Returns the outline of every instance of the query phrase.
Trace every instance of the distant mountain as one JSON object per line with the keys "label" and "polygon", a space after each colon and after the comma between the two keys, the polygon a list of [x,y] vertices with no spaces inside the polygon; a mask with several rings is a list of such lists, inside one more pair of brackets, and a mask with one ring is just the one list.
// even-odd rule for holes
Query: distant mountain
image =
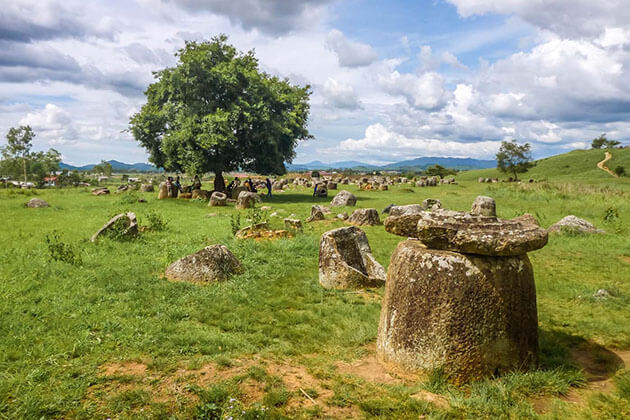
{"label": "distant mountain", "polygon": [[[129,164],[114,160],[107,161],[110,163],[114,172],[155,172],[160,171],[153,165],[145,163],[137,163]],[[69,170],[88,171],[92,170],[96,164],[91,164],[80,166],[75,166],[67,164],[61,162],[59,166],[61,170],[65,169]]]}
{"label": "distant mountain", "polygon": [[384,170],[413,171],[424,170],[428,167],[437,164],[447,168],[463,170],[492,168],[496,166],[496,161],[492,160],[482,160],[470,158],[430,157],[421,157],[417,158],[380,166],[356,161],[345,161],[329,163],[324,163],[320,161],[316,161],[300,164],[286,164],[287,171],[304,171],[315,170],[338,169],[375,170]]}

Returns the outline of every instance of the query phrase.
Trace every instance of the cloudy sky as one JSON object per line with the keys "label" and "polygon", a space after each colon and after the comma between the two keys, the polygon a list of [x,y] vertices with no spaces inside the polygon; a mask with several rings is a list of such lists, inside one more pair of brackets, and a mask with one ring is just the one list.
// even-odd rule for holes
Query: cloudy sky
{"label": "cloudy sky", "polygon": [[0,0],[0,146],[9,127],[28,124],[36,131],[35,150],[58,149],[67,163],[83,164],[112,159],[128,162],[146,162],[148,156],[125,131],[129,117],[144,103],[143,92],[152,80],[152,72],[175,64],[174,53],[188,40],[204,40],[223,32],[241,50],[254,49],[264,71],[312,86],[310,130],[316,139],[299,144],[296,162],[356,160],[372,163],[385,163],[422,156],[493,158],[501,140],[514,138],[532,144],[536,158],[587,146],[601,132],[621,141],[630,138],[630,8],[625,0],[301,0]]}

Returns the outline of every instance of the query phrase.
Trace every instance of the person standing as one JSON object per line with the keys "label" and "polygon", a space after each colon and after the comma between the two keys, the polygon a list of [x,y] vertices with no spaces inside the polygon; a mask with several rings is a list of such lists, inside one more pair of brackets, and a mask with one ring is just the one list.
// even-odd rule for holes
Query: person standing
{"label": "person standing", "polygon": [[200,179],[198,175],[195,175],[193,182],[192,190],[193,188],[193,190],[197,189],[201,189],[201,183]]}
{"label": "person standing", "polygon": [[272,184],[270,178],[266,178],[266,186],[268,190],[267,198],[272,198]]}

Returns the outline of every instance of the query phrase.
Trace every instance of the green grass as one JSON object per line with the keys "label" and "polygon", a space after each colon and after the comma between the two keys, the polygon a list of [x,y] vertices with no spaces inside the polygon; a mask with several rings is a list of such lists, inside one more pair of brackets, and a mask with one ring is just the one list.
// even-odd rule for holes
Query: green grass
{"label": "green grass", "polygon": [[[230,217],[239,211],[232,207],[210,208],[198,201],[156,200],[156,194],[126,193],[94,198],[87,189],[32,191],[0,190],[0,212],[4,216],[0,244],[0,418],[211,418],[215,409],[227,414],[225,402],[235,397],[243,418],[324,418],[332,413],[370,418],[509,418],[568,417],[621,418],[628,393],[628,373],[619,373],[615,380],[619,390],[609,395],[592,397],[583,407],[569,406],[558,397],[583,384],[584,377],[569,358],[570,349],[587,345],[605,349],[630,349],[630,198],[628,179],[601,178],[597,181],[569,182],[561,180],[531,184],[478,184],[473,173],[458,176],[460,184],[413,189],[413,194],[397,186],[386,192],[351,191],[358,196],[358,206],[382,209],[389,204],[421,203],[424,198],[439,198],[448,209],[467,210],[477,194],[495,197],[500,218],[531,212],[547,227],[568,214],[583,217],[609,233],[595,236],[552,236],[547,247],[529,254],[535,270],[538,298],[542,367],[537,371],[489,380],[456,389],[441,382],[438,374],[427,381],[395,386],[370,383],[338,372],[335,361],[360,359],[376,338],[382,289],[363,294],[324,290],[318,285],[317,262],[319,236],[325,231],[345,224],[337,220],[306,224],[304,234],[276,241],[237,241],[231,234]],[[167,282],[161,275],[168,264],[214,242],[227,245],[243,263],[246,271],[226,282],[209,286]],[[278,372],[268,372],[254,364],[230,379],[220,378],[197,385],[177,372],[213,365],[219,372],[237,369],[251,360],[285,360],[304,365],[318,382],[316,406],[296,408],[295,402],[304,399],[300,392],[290,390]],[[103,240],[92,244],[88,239],[110,216],[126,210],[135,211],[142,225],[154,227],[132,241]],[[328,203],[330,199],[313,200],[309,189],[290,189],[265,203],[283,216],[271,219],[272,228],[283,228],[282,218],[294,213],[305,220],[313,203]],[[391,254],[401,238],[387,233],[382,226],[365,227],[375,257],[387,268]],[[132,361],[146,364],[146,375],[103,377],[103,365]],[[80,264],[52,259],[46,236],[58,231],[58,241],[73,250]],[[237,387],[247,378],[267,384],[260,401],[248,403]],[[429,389],[446,397],[448,408],[410,398],[419,389]],[[533,409],[531,398],[551,398],[550,412],[540,415]],[[23,206],[33,194],[51,203],[50,208],[28,209]],[[612,295],[604,300],[591,297],[601,287]],[[156,397],[159,387],[171,390],[172,399]],[[605,223],[604,217],[611,206],[619,216]],[[229,398],[223,399],[217,387],[223,387]],[[240,211],[243,226],[249,212]]]}

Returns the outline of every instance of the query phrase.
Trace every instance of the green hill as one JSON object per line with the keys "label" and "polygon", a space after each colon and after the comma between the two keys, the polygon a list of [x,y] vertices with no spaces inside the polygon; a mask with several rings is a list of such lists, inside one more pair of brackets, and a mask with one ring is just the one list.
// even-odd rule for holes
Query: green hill
{"label": "green hill", "polygon": [[[519,174],[519,178],[524,179],[532,178],[537,180],[560,181],[580,180],[585,181],[618,181],[624,183],[630,183],[630,177],[617,179],[596,167],[597,163],[604,159],[605,150],[601,150],[575,150],[567,153],[546,158],[536,161],[536,166],[524,174]],[[611,149],[612,158],[605,164],[611,169],[622,165],[630,174],[630,148],[623,149]],[[458,175],[458,179],[465,180],[472,180],[482,177],[505,179],[510,176],[500,173],[497,168],[489,169],[475,170],[463,172]]]}

